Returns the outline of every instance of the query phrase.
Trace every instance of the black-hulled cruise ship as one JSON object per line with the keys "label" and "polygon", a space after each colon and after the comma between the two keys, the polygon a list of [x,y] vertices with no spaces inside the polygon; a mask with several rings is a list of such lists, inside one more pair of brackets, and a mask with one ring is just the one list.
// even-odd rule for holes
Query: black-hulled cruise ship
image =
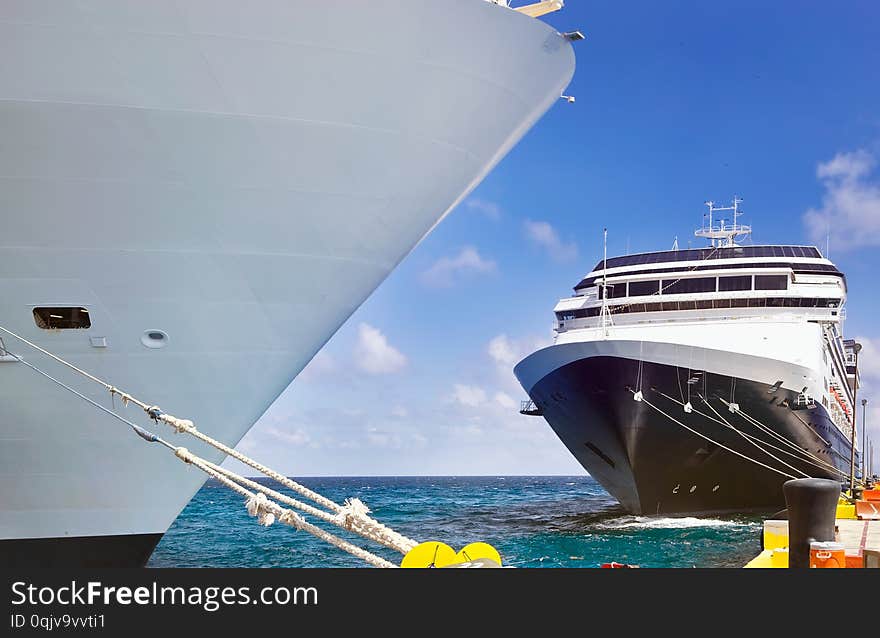
{"label": "black-hulled cruise ship", "polygon": [[[752,229],[737,223],[739,198],[722,209],[709,202],[708,224],[695,233],[710,242],[706,248],[644,253],[603,259],[575,286],[575,294],[557,303],[555,344],[532,354],[515,366],[515,374],[531,399],[521,412],[543,416],[581,465],[628,509],[635,514],[676,514],[770,509],[784,507],[782,484],[790,478],[821,477],[850,482],[854,409],[858,387],[858,344],[843,339],[842,328],[845,317],[846,277],[813,246],[737,245]],[[719,211],[733,211],[733,224],[714,222]]]}

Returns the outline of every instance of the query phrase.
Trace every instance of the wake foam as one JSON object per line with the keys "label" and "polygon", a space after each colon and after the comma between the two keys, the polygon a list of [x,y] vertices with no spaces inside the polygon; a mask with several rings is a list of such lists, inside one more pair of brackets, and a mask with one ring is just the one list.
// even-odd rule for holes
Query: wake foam
{"label": "wake foam", "polygon": [[636,516],[623,516],[598,523],[596,527],[607,530],[622,529],[679,529],[702,528],[749,527],[750,523],[730,520],[689,517],[658,517]]}

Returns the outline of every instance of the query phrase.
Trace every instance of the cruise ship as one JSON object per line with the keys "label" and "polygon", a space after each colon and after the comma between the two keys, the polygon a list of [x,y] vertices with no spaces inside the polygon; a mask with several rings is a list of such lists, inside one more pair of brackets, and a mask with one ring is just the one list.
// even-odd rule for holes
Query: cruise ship
{"label": "cruise ship", "polygon": [[[574,73],[573,33],[561,33],[536,17],[563,4],[552,0],[514,8],[500,0],[323,0],[119,0],[104,2],[6,0],[0,4],[0,118],[0,325],[127,391],[195,422],[201,431],[234,446],[338,328],[429,231],[462,200],[560,97]],[[18,361],[17,355],[109,408],[112,397],[4,333],[0,355],[0,565],[142,565],[173,520],[203,483],[202,474],[150,448],[118,422],[48,382]],[[196,443],[193,451],[213,462],[222,462],[221,453]]]}
{"label": "cruise ship", "polygon": [[[555,343],[530,355],[516,365],[515,374],[530,398],[520,412],[543,417],[582,466],[632,514],[655,515],[768,510],[784,507],[782,484],[790,478],[823,477],[849,484],[859,458],[853,431],[858,384],[858,343],[842,338],[847,294],[846,276],[814,246],[742,244],[752,229],[739,223],[741,200],[735,197],[731,206],[717,207],[712,201],[696,236],[708,242],[707,247],[635,254],[602,259],[556,307]],[[732,222],[717,217],[732,214]]]}

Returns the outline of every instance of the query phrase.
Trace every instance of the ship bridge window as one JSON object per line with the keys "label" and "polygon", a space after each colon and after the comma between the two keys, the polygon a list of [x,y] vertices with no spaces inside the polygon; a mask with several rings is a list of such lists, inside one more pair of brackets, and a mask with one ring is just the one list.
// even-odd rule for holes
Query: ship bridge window
{"label": "ship bridge window", "polygon": [[[739,263],[733,264],[717,263],[713,260],[709,265],[691,266],[688,271],[695,272],[709,270],[725,270],[734,269],[739,270],[763,268],[791,268],[795,274],[804,274],[825,273],[842,278],[845,285],[845,275],[839,271],[835,266],[827,264],[797,263],[780,261],[772,262]],[[614,273],[614,276],[623,275],[630,276],[652,274],[662,274],[682,271],[680,267],[669,267],[665,268],[658,268],[631,270],[620,273]],[[576,291],[595,285],[602,280],[602,275],[592,275],[581,280],[575,287]]]}
{"label": "ship bridge window", "polygon": [[662,285],[662,290],[664,294],[684,294],[710,292],[716,292],[716,277],[703,277],[701,278],[691,278],[676,280],[663,280]]}
{"label": "ship bridge window", "polygon": [[598,316],[600,308],[596,307],[591,308],[557,312],[556,315],[558,321],[567,321],[584,318]]}
{"label": "ship bridge window", "polygon": [[600,285],[598,286],[599,298],[605,298],[604,291],[607,287],[607,298],[618,298],[627,296],[627,282],[620,282],[612,284],[607,284],[607,286]]}
{"label": "ship bridge window", "polygon": [[597,270],[627,266],[670,262],[716,260],[736,258],[771,257],[797,257],[820,258],[821,254],[815,247],[801,246],[746,246],[738,247],[708,248],[667,251],[621,256],[599,261],[593,270]]}
{"label": "ship bridge window", "polygon": [[788,275],[755,275],[755,290],[786,290],[788,283]]}
{"label": "ship bridge window", "polygon": [[78,307],[38,307],[33,309],[33,314],[36,325],[40,328],[48,330],[61,329],[88,329],[91,325],[89,312],[86,308]]}
{"label": "ship bridge window", "polygon": [[631,281],[629,284],[629,296],[650,296],[658,293],[660,284],[660,280],[651,280],[649,281]]}
{"label": "ship bridge window", "polygon": [[751,275],[747,275],[743,276],[731,276],[719,277],[719,291],[745,291],[752,290],[752,279]]}

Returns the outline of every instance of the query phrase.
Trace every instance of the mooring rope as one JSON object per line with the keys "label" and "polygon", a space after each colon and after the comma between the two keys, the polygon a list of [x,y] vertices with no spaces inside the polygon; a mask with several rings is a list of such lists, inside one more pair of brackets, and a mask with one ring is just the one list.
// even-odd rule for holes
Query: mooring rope
{"label": "mooring rope", "polygon": [[[781,453],[824,470],[830,470],[836,472],[842,476],[846,475],[833,466],[822,459],[813,455],[807,451],[797,447],[786,439],[771,430],[767,426],[763,426],[771,434],[779,438],[784,442],[789,444],[798,454],[789,451],[761,438],[740,430],[725,421],[721,421],[693,407],[694,412],[713,422],[731,427],[738,430],[741,434]],[[663,392],[655,389],[656,392],[665,398],[684,407],[684,404]],[[702,398],[703,402],[707,402],[705,398],[698,394]]]}
{"label": "mooring rope", "polygon": [[[831,464],[818,457],[815,456],[786,439],[758,420],[737,408],[736,413],[741,415],[745,420],[775,436],[795,449],[802,453],[808,454],[819,463],[823,464],[833,471],[837,473],[842,477],[849,478],[849,474],[840,470]],[[727,403],[723,398],[719,397],[720,401],[729,407],[731,404]],[[798,417],[799,420],[806,425],[808,424]],[[816,433],[821,439],[822,437]]]}
{"label": "mooring rope", "polygon": [[210,467],[207,462],[182,447],[177,447],[174,454],[186,463],[191,464],[246,498],[246,507],[251,515],[257,517],[260,524],[266,526],[273,524],[276,520],[299,530],[303,530],[376,567],[389,568],[397,567],[388,561],[326,531],[308,522],[297,513],[283,507],[265,497],[264,493],[253,493],[244,488],[234,480]]}
{"label": "mooring rope", "polygon": [[[179,459],[196,467],[247,498],[249,512],[260,497],[266,502],[257,509],[266,514],[259,519],[265,525],[277,519],[298,529],[302,529],[375,566],[394,567],[391,563],[308,522],[299,515],[266,498],[267,494],[300,510],[404,554],[419,543],[402,535],[369,516],[367,506],[358,499],[348,499],[341,505],[259,463],[198,430],[192,421],[164,413],[158,406],[149,405],[0,325],[0,330],[109,391],[112,397],[119,395],[124,406],[132,403],[142,408],[152,420],[170,425],[177,433],[186,433],[255,469],[284,486],[329,509],[329,513],[270,489],[197,456],[185,448],[173,445],[109,409],[8,350],[4,348],[5,352],[30,369],[53,382],[101,411],[131,427],[139,436],[149,442],[158,442],[174,452]],[[243,485],[249,486],[258,492],[249,492]]]}
{"label": "mooring rope", "polygon": [[144,411],[154,420],[163,422],[174,428],[177,432],[189,434],[198,439],[249,466],[288,488],[320,504],[338,515],[337,520],[344,522],[343,527],[405,554],[419,543],[403,536],[367,515],[369,511],[360,501],[352,501],[346,505],[340,505],[312,490],[214,439],[197,429],[192,421],[177,418],[164,413],[156,406],[148,406]]}
{"label": "mooring rope", "polygon": [[799,473],[804,478],[811,478],[811,476],[802,470],[784,461],[768,451],[726,420],[709,402],[706,398],[698,394],[703,401],[716,415],[724,425],[733,430],[763,453],[792,470]]}
{"label": "mooring rope", "polygon": [[241,476],[229,470],[208,461],[203,460],[206,465],[213,470],[224,475],[242,485],[262,493],[271,498],[289,505],[324,521],[354,532],[388,547],[403,552],[399,541],[396,536],[384,536],[365,525],[360,514],[370,512],[363,502],[355,498],[347,499],[340,513],[332,514],[309,505],[247,478]]}
{"label": "mooring rope", "polygon": [[[791,479],[798,478],[789,474],[750,457],[719,442],[701,433],[678,420],[650,402],[642,396],[637,400],[644,403],[673,422],[697,436],[713,444],[746,460]],[[635,395],[642,393],[637,393],[630,388],[627,389]]]}

